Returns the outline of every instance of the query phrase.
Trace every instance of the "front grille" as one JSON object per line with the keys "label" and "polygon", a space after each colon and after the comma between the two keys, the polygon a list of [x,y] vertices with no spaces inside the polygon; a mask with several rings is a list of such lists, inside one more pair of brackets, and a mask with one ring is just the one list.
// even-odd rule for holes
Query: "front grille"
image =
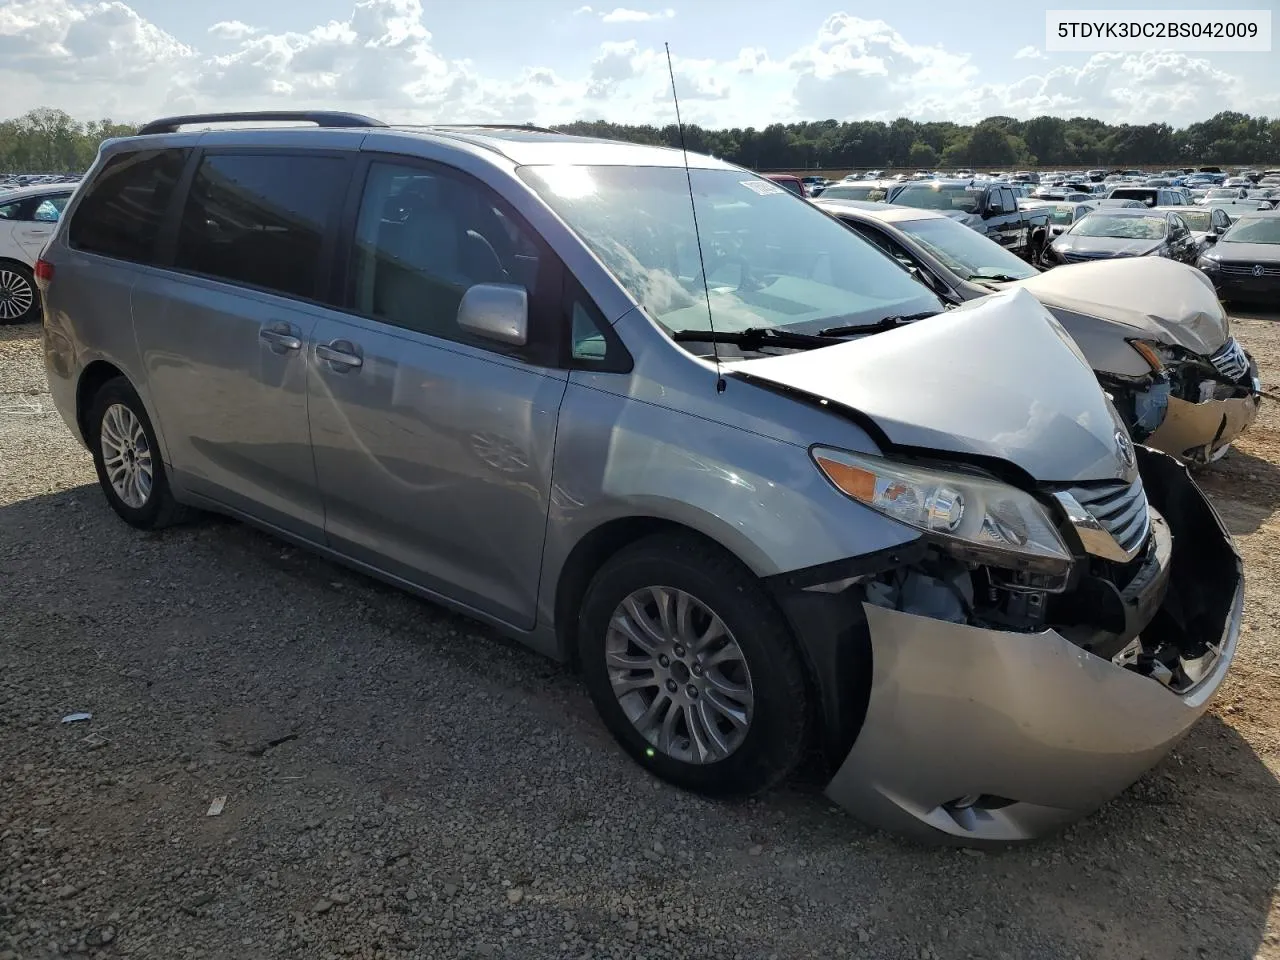
{"label": "front grille", "polygon": [[1072,488],[1068,491],[1075,499],[1112,537],[1127,554],[1133,555],[1144,545],[1150,530],[1150,521],[1148,503],[1140,476],[1129,485],[1121,482],[1093,486]]}
{"label": "front grille", "polygon": [[1244,377],[1250,369],[1249,361],[1243,349],[1233,336],[1215,353],[1210,358],[1215,368],[1225,377],[1233,381],[1237,381]]}
{"label": "front grille", "polygon": [[1069,263],[1085,262],[1100,259],[1110,258],[1111,255],[1106,253],[1089,254],[1075,253],[1063,253],[1062,255],[1065,261]]}
{"label": "front grille", "polygon": [[[1280,265],[1220,263],[1219,267],[1222,275],[1237,276],[1280,277]],[[1255,269],[1261,267],[1261,273],[1255,274]]]}

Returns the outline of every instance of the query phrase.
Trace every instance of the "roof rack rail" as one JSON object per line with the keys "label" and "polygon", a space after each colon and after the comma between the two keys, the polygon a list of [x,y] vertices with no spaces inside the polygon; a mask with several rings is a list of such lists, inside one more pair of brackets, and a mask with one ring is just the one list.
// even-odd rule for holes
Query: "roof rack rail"
{"label": "roof rack rail", "polygon": [[198,124],[258,122],[309,122],[319,127],[328,128],[383,127],[387,125],[379,120],[358,114],[332,111],[253,111],[241,112],[197,114],[167,117],[149,122],[140,128],[136,136],[177,132],[180,127]]}
{"label": "roof rack rail", "polygon": [[517,130],[553,134],[557,134],[561,132],[554,129],[536,126],[529,124],[507,123],[460,123],[446,124],[435,123],[420,125],[424,129],[453,129],[457,130],[474,129],[503,130]]}

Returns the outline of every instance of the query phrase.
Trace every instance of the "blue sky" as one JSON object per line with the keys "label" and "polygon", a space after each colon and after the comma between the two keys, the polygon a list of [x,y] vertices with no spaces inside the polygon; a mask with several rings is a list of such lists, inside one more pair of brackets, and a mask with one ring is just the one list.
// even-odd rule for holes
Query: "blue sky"
{"label": "blue sky", "polygon": [[[59,107],[79,116],[139,120],[164,112],[317,105],[360,110],[391,120],[555,122],[583,118],[663,123],[671,120],[662,43],[671,42],[686,119],[708,125],[756,125],[800,119],[977,119],[985,115],[1086,114],[1117,122],[1192,122],[1224,109],[1271,115],[1280,113],[1280,54],[1182,54],[1155,50],[1122,54],[1047,54],[1043,51],[1045,7],[997,0],[976,7],[947,0],[916,0],[909,4],[851,4],[833,0],[644,0],[584,4],[579,0],[220,0],[213,4],[187,0],[0,0],[0,85],[3,113],[14,114],[38,104]],[[1196,9],[1204,3],[1131,3],[1127,7]],[[1275,5],[1243,0],[1232,7]]]}

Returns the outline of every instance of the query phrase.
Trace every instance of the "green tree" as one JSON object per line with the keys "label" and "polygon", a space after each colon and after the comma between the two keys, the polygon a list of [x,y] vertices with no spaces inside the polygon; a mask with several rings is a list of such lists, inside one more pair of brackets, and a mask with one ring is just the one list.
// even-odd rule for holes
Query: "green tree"
{"label": "green tree", "polygon": [[937,164],[938,155],[934,148],[928,144],[917,140],[910,148],[908,160],[910,165],[925,169],[931,169]]}

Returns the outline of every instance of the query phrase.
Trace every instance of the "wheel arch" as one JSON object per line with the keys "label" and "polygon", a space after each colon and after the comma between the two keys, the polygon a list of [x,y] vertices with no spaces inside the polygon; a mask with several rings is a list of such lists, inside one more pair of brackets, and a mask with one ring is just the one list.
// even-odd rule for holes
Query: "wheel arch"
{"label": "wheel arch", "polygon": [[116,365],[104,359],[97,359],[86,365],[77,380],[75,405],[77,429],[86,445],[91,445],[86,419],[94,397],[104,384],[118,377],[128,380],[127,375]]}

